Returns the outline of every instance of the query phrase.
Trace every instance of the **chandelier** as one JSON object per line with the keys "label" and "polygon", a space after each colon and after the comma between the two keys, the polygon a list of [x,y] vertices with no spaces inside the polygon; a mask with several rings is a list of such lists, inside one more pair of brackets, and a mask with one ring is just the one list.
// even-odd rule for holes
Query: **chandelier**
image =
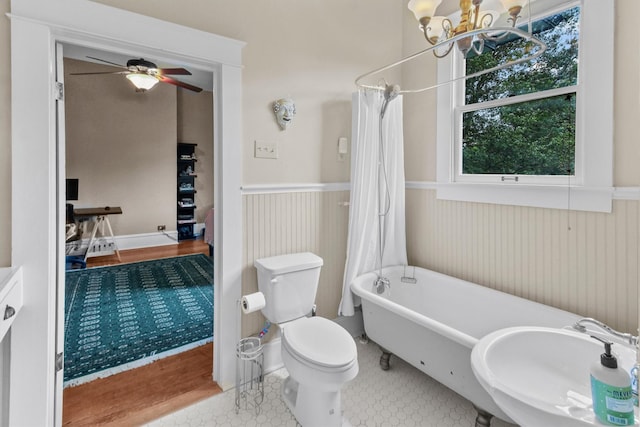
{"label": "chandelier", "polygon": [[[384,91],[391,87],[387,82],[387,73],[406,64],[411,64],[429,52],[439,58],[446,57],[456,44],[464,59],[470,51],[480,55],[484,54],[485,42],[499,43],[504,41],[519,39],[527,43],[527,47],[523,50],[521,55],[482,70],[471,73],[459,73],[433,83],[429,82],[418,87],[402,88],[397,94],[420,93],[461,80],[473,78],[534,60],[544,54],[547,48],[545,43],[533,35],[532,29],[530,0],[459,0],[460,22],[455,26],[449,18],[435,15],[436,10],[443,0],[410,0],[408,6],[420,24],[420,28],[430,45],[426,48],[392,63],[370,71],[356,78],[355,82],[358,88]],[[522,28],[520,13],[527,7],[526,28]],[[501,17],[506,13],[506,25]]]}
{"label": "chandelier", "polygon": [[[444,49],[439,50],[433,50],[434,56],[441,58],[449,54],[455,42],[461,53],[466,57],[471,50],[480,55],[484,48],[485,40],[497,41],[510,33],[501,28],[496,28],[494,32],[490,32],[494,24],[502,13],[497,9],[501,8],[495,0],[485,0],[484,4],[489,6],[482,9],[483,0],[460,0],[459,6],[460,10],[460,22],[455,27],[451,20],[445,17],[435,15],[436,11],[442,0],[410,0],[408,7],[414,14],[427,41],[434,46],[444,44]],[[524,5],[528,0],[500,0],[502,7],[509,15],[508,21],[514,29]],[[466,33],[469,37],[463,37]]]}

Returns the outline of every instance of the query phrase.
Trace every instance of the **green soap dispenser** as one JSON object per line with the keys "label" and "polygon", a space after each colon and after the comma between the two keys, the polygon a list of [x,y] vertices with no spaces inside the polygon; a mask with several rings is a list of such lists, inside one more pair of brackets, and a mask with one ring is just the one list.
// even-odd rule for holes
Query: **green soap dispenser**
{"label": "green soap dispenser", "polygon": [[592,365],[590,377],[594,412],[599,421],[607,425],[620,426],[629,426],[634,425],[634,412],[633,395],[631,385],[631,379],[629,375],[626,371],[619,369],[616,357],[611,354],[611,347],[613,343],[604,340],[598,337],[592,336],[594,338],[604,343],[605,351],[600,358],[600,362]]}

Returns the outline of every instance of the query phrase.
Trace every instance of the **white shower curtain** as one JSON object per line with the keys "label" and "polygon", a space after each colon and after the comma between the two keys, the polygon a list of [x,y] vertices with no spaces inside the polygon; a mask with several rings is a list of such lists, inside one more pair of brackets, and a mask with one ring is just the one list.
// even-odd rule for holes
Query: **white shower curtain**
{"label": "white shower curtain", "polygon": [[[375,90],[362,90],[353,96],[353,107],[354,133],[352,140],[351,185],[347,253],[342,298],[338,313],[345,316],[354,316],[354,307],[360,305],[359,298],[351,293],[350,283],[361,274],[380,268],[379,250],[378,197],[381,197],[382,212],[385,212],[386,191],[384,178],[380,179],[381,185],[378,189],[379,164],[382,160],[380,153],[380,113],[384,99],[383,92]],[[384,152],[384,161],[389,191],[389,211],[383,219],[383,249],[382,266],[407,264],[405,221],[405,191],[402,112],[402,95],[389,102],[382,123],[382,137]]]}

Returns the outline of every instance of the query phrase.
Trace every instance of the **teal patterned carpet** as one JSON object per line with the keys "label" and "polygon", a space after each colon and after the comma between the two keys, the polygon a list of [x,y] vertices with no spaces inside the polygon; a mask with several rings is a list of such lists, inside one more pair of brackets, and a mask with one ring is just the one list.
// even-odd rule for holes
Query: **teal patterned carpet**
{"label": "teal patterned carpet", "polygon": [[65,385],[74,385],[119,371],[128,365],[145,364],[143,359],[156,358],[162,353],[168,354],[209,342],[213,340],[213,259],[201,254],[112,266],[67,271],[65,295],[65,346],[64,377]]}

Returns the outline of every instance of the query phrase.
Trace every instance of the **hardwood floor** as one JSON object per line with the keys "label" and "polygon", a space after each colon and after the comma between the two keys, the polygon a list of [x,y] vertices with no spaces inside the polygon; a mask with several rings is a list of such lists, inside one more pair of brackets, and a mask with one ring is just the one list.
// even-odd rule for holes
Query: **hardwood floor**
{"label": "hardwood floor", "polygon": [[87,259],[87,267],[91,267],[111,265],[155,259],[198,253],[209,254],[209,246],[201,239],[183,241],[176,245],[159,246],[148,248],[124,250],[120,251],[121,262],[119,262],[116,255],[103,256],[97,257],[91,257]]}
{"label": "hardwood floor", "polygon": [[[140,425],[221,392],[217,384],[212,380],[213,366],[213,343],[180,354],[162,359],[145,366],[64,390],[63,397],[63,426],[129,426]],[[196,253],[209,254],[209,246],[200,239],[182,242],[177,245],[120,251],[122,263],[133,262]],[[111,265],[119,263],[115,255],[100,257],[88,258],[87,267]]]}

